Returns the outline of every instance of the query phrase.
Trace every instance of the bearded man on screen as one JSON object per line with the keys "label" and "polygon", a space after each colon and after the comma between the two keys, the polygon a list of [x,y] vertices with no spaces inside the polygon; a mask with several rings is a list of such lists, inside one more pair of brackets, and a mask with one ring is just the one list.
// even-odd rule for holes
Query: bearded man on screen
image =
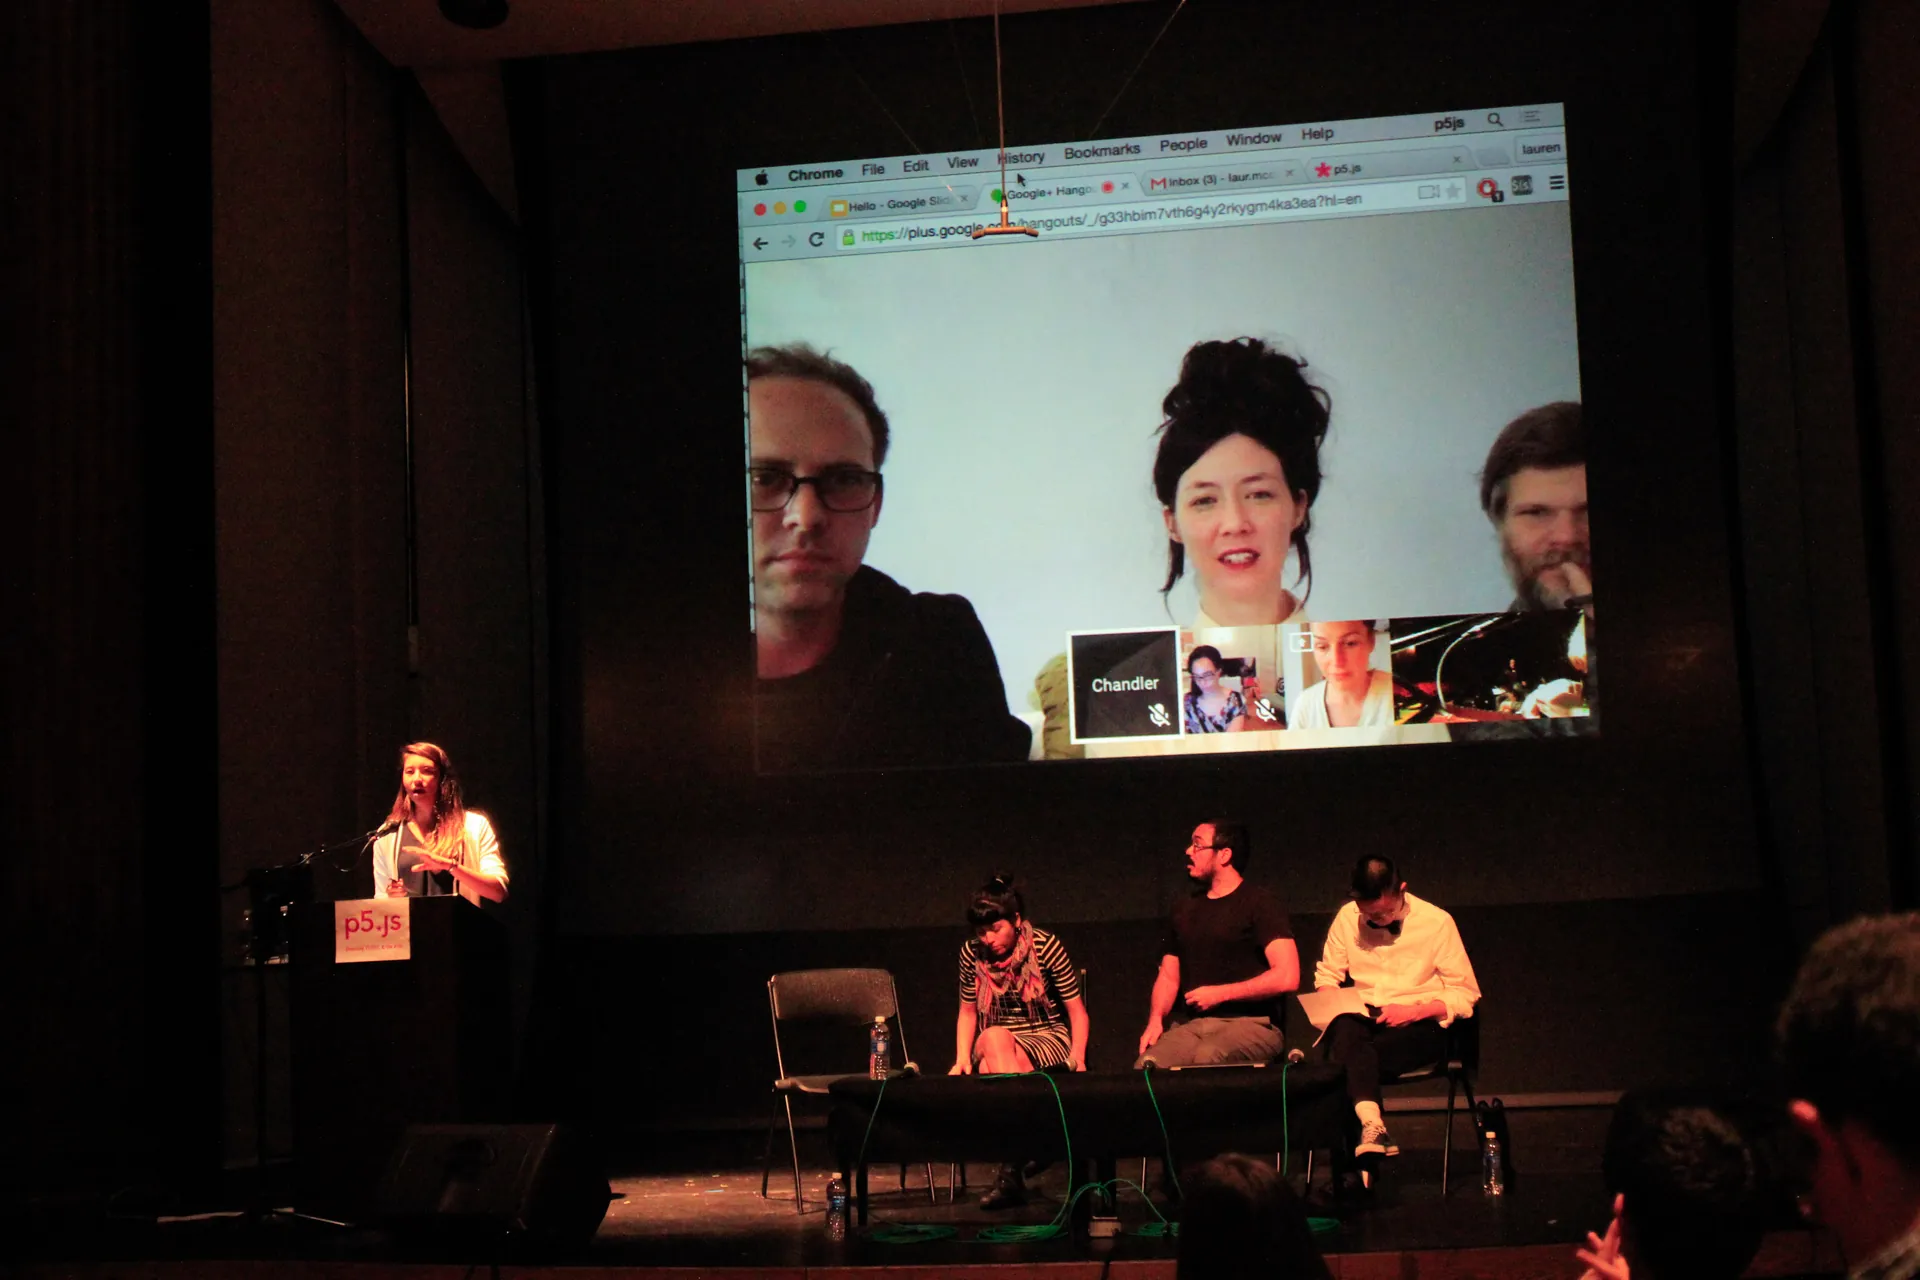
{"label": "bearded man on screen", "polygon": [[1480,480],[1480,504],[1500,536],[1502,560],[1516,592],[1513,611],[1583,608],[1591,617],[1593,588],[1588,519],[1585,439],[1579,402],[1561,401],[1528,410],[1503,428],[1489,451]]}
{"label": "bearded man on screen", "polygon": [[972,605],[962,596],[911,591],[864,561],[871,532],[880,519],[890,426],[870,383],[850,366],[802,344],[754,349],[747,358],[750,450],[747,474],[753,533],[756,762],[764,772],[1024,760],[1032,734],[1010,714],[993,649]]}

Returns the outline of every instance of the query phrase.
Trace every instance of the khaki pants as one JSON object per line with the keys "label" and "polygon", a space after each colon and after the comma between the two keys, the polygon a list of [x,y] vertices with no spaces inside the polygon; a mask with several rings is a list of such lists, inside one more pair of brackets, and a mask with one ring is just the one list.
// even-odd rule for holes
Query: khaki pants
{"label": "khaki pants", "polygon": [[1284,1046],[1283,1036],[1268,1017],[1198,1017],[1171,1027],[1134,1063],[1135,1069],[1150,1065],[1160,1069],[1182,1066],[1271,1061],[1280,1055]]}

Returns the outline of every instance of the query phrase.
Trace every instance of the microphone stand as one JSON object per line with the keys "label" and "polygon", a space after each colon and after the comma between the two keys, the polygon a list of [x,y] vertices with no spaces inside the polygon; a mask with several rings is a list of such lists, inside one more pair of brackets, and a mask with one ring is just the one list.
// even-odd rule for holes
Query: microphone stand
{"label": "microphone stand", "polygon": [[[287,861],[249,869],[238,884],[223,886],[223,892],[246,889],[250,896],[247,961],[254,971],[256,1029],[254,1076],[256,1176],[253,1201],[245,1216],[254,1223],[297,1218],[340,1228],[351,1224],[272,1207],[268,1183],[267,1123],[267,1018],[266,965],[286,962],[289,948],[288,924],[290,907],[313,900],[312,863],[347,849],[363,850],[399,824],[389,824],[358,837],[322,844]],[[332,862],[337,871],[351,870]]]}

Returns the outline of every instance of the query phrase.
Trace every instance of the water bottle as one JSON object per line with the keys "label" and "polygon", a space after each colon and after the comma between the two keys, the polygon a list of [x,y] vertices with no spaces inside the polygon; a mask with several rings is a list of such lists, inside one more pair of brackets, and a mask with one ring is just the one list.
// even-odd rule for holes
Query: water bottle
{"label": "water bottle", "polygon": [[1482,1185],[1484,1193],[1491,1196],[1503,1196],[1506,1188],[1503,1152],[1496,1133],[1489,1129],[1484,1136]]}
{"label": "water bottle", "polygon": [[890,1058],[891,1038],[889,1025],[884,1017],[875,1017],[869,1031],[869,1076],[874,1079],[886,1079],[890,1069]]}
{"label": "water bottle", "polygon": [[829,1238],[833,1240],[844,1240],[846,1233],[848,1201],[847,1189],[842,1179],[835,1174],[828,1182],[826,1192],[826,1227]]}

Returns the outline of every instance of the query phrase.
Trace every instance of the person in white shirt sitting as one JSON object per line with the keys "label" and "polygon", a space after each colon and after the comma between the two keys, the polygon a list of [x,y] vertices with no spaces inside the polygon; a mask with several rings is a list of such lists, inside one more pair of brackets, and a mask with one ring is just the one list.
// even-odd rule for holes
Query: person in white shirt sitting
{"label": "person in white shirt sitting", "polygon": [[1381,1110],[1381,1079],[1441,1061],[1446,1051],[1443,1030],[1457,1018],[1470,1016],[1481,992],[1453,918],[1448,912],[1407,892],[1391,858],[1366,855],[1354,866],[1349,901],[1335,914],[1315,970],[1315,989],[1340,988],[1349,977],[1372,1017],[1345,1014],[1330,1022],[1321,1041],[1327,1059],[1346,1066],[1348,1091],[1360,1127],[1355,1157],[1396,1156],[1400,1151],[1385,1127]]}

